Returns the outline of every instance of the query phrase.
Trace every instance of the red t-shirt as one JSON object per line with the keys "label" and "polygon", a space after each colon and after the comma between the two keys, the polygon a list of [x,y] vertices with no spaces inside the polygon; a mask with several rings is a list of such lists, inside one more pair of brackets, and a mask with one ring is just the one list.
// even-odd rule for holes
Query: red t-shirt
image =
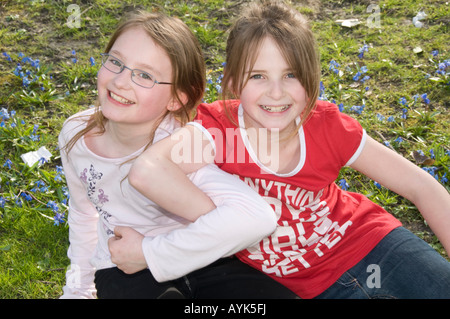
{"label": "red t-shirt", "polygon": [[362,195],[342,190],[335,183],[341,168],[355,160],[363,148],[366,133],[359,123],[348,115],[341,113],[336,105],[319,100],[309,120],[300,128],[298,137],[301,149],[299,162],[294,170],[286,174],[277,174],[268,170],[255,155],[248,141],[249,130],[239,129],[236,125],[244,127],[243,111],[238,100],[227,102],[229,113],[225,109],[223,100],[208,105],[204,104],[199,106],[196,121],[206,128],[214,141],[216,152],[216,164],[225,171],[238,176],[268,201],[273,207],[278,218],[278,226],[275,232],[256,245],[238,253],[237,257],[244,262],[265,273],[286,286],[303,298],[312,298],[320,294],[335,282],[344,272],[359,262],[386,234],[402,224],[385,210]]}

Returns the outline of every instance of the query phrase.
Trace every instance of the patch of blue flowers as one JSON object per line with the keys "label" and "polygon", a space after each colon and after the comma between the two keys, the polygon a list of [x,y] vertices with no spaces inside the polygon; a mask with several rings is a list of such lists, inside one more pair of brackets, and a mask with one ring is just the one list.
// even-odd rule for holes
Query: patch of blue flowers
{"label": "patch of blue flowers", "polygon": [[[2,217],[10,212],[17,212],[21,210],[25,210],[37,213],[48,219],[53,221],[54,225],[61,225],[65,224],[69,195],[62,166],[53,166],[44,158],[39,161],[40,165],[29,167],[22,161],[20,156],[28,150],[37,149],[41,146],[41,139],[38,124],[28,124],[23,120],[17,117],[16,112],[1,108],[0,113],[1,124],[0,129],[0,139],[2,152],[0,156],[0,212]],[[21,147],[4,149],[9,142]]]}
{"label": "patch of blue flowers", "polygon": [[[347,105],[338,102],[339,98],[345,100],[351,95],[362,97],[371,89],[367,85],[370,81],[370,70],[363,62],[365,55],[370,49],[369,45],[365,44],[358,50],[359,63],[352,63],[347,65],[343,65],[333,58],[328,64],[328,81],[331,77],[330,85],[326,88],[323,82],[320,83],[319,99],[329,101],[337,105],[341,112],[346,112],[355,116],[362,116],[366,108],[365,98],[362,98],[361,104]],[[398,100],[400,107],[393,107],[394,114],[385,115],[380,113],[374,115],[377,121],[387,123],[393,128],[400,123],[404,122],[410,117],[410,111],[415,109],[420,106],[428,108],[432,102],[427,92],[416,94],[411,97],[402,97]],[[433,164],[424,164],[417,162],[417,164],[430,174],[438,181],[448,188],[450,187],[447,171],[450,171],[448,164],[450,161],[450,151],[443,146],[439,146],[439,161],[435,162],[439,165],[433,166],[434,162],[427,162]],[[436,62],[440,53],[436,50],[432,52],[431,61],[435,63],[436,69],[435,73],[447,79],[449,69],[449,60]],[[401,148],[407,142],[403,136],[397,136],[389,140],[385,140],[384,144],[388,147],[395,149]],[[349,182],[344,178],[339,178],[337,181],[338,186],[344,190],[349,190],[354,182]],[[426,155],[420,150],[416,152],[433,159],[435,158],[434,149],[430,149]],[[372,180],[372,184],[377,190],[383,187],[377,182]]]}

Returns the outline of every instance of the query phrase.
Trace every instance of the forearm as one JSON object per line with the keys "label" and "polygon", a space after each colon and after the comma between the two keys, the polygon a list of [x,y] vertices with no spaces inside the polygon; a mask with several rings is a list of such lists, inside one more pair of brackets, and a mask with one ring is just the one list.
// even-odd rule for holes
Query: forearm
{"label": "forearm", "polygon": [[185,228],[180,229],[153,238],[145,237],[142,243],[142,248],[148,267],[157,281],[161,282],[178,278],[203,267],[223,257],[230,256],[256,243],[273,232],[275,228],[275,220],[267,216],[246,215],[232,207],[220,207],[215,210],[201,217],[194,223]]}
{"label": "forearm", "polygon": [[359,157],[352,166],[354,168],[396,193],[412,202],[416,206],[439,239],[449,254],[450,250],[450,196],[446,189],[428,173],[403,157],[370,138],[368,138],[365,148]]}
{"label": "forearm", "polygon": [[447,190],[434,179],[431,175],[424,171],[425,176],[424,176],[422,185],[417,188],[417,193],[409,198],[415,205],[421,213],[427,223],[438,238],[450,257],[450,195]]}
{"label": "forearm", "polygon": [[236,177],[225,173],[213,164],[199,171],[193,178],[193,182],[213,200],[217,208],[205,215],[201,216],[198,220],[184,228],[153,238],[145,238],[142,244],[144,254],[151,272],[158,281],[164,281],[178,278],[190,272],[203,267],[225,256],[229,256],[239,251],[255,244],[275,230],[276,226],[276,216],[271,206],[259,195]]}

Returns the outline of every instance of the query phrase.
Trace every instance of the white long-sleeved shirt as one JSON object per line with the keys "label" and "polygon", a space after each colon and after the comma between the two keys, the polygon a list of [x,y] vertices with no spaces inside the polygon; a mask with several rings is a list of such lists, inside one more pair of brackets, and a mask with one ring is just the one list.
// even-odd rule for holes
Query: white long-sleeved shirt
{"label": "white long-sleeved shirt", "polygon": [[[192,223],[180,217],[165,211],[132,187],[126,178],[134,158],[140,154],[142,150],[122,158],[106,158],[99,156],[87,148],[84,138],[80,138],[68,154],[62,150],[61,157],[70,194],[69,207],[69,235],[70,245],[67,253],[72,263],[66,274],[66,282],[62,298],[95,298],[96,294],[95,286],[93,282],[95,270],[116,266],[111,262],[107,241],[113,235],[114,227],[119,225],[132,227],[145,236],[142,247],[149,268],[156,280],[165,281],[178,278],[190,272],[201,268],[222,257],[231,255],[255,243],[275,230],[276,224],[275,214],[271,207],[255,192],[237,178],[222,171],[214,165],[209,165],[190,175],[190,180],[211,197],[217,208]],[[92,114],[93,108],[77,114],[65,123],[59,137],[59,147],[63,148],[72,137],[86,126],[86,117]],[[155,133],[155,142],[169,135],[179,125],[173,118],[166,118]]]}

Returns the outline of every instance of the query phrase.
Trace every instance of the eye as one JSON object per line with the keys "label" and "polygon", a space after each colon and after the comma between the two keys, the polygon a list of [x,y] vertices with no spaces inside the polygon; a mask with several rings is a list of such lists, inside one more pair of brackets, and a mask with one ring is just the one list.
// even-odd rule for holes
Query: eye
{"label": "eye", "polygon": [[122,62],[121,61],[116,59],[112,57],[109,57],[108,62],[115,66],[120,68],[122,66]]}
{"label": "eye", "polygon": [[154,81],[153,76],[146,72],[136,70],[136,74],[138,78],[145,81],[149,81],[153,82]]}
{"label": "eye", "polygon": [[297,78],[296,77],[294,73],[288,73],[286,76],[286,78],[293,79]]}
{"label": "eye", "polygon": [[251,79],[261,79],[264,77],[260,74],[253,74],[255,75],[251,75],[250,78]]}

